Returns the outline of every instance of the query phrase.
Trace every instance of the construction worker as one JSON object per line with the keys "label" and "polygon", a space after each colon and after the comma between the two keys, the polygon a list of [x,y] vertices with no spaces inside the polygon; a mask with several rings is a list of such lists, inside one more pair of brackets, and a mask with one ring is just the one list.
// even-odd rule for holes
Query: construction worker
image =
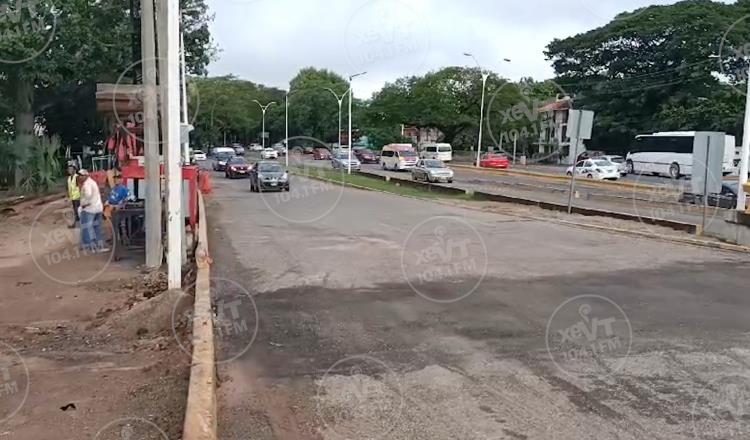
{"label": "construction worker", "polygon": [[70,165],[67,168],[67,195],[72,204],[74,215],[74,221],[70,228],[75,228],[80,222],[78,210],[80,203],[80,190],[78,186],[76,171],[77,172],[76,166]]}
{"label": "construction worker", "polygon": [[101,230],[103,206],[101,195],[98,185],[89,175],[88,170],[82,169],[77,172],[78,179],[81,189],[80,209],[81,227],[81,247],[83,250],[96,252],[109,252],[110,249],[105,247]]}

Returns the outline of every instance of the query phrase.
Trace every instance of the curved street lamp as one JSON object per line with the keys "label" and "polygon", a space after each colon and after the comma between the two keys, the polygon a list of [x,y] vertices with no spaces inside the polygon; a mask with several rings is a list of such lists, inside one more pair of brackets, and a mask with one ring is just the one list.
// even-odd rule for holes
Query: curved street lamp
{"label": "curved street lamp", "polygon": [[337,134],[339,148],[341,148],[341,130],[342,110],[342,106],[343,100],[346,96],[351,90],[351,88],[339,96],[333,89],[326,87],[325,90],[327,90],[334,96],[338,103],[338,136]]}
{"label": "curved street lamp", "polygon": [[262,146],[265,150],[265,139],[266,135],[265,126],[265,118],[266,110],[272,105],[277,103],[274,101],[272,101],[265,105],[261,104],[259,101],[254,99],[253,102],[257,103],[261,109],[262,111]]}

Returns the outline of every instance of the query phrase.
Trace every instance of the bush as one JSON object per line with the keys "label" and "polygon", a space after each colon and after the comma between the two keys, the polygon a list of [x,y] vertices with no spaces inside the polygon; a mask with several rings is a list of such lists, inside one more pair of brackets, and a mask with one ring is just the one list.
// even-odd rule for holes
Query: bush
{"label": "bush", "polygon": [[62,174],[62,168],[60,160],[61,155],[60,151],[62,147],[60,139],[58,136],[49,137],[43,136],[35,139],[30,151],[26,163],[22,166],[24,178],[21,185],[22,192],[46,192],[53,188],[59,178]]}

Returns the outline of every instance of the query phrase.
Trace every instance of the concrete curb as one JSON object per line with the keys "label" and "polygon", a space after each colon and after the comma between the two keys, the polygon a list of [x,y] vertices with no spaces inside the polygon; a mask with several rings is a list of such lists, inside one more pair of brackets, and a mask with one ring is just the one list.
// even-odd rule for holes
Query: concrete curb
{"label": "concrete curb", "polygon": [[[697,239],[656,234],[656,233],[636,231],[612,227],[556,219],[548,217],[544,217],[511,213],[501,213],[504,215],[538,221],[554,223],[572,227],[615,233],[623,235],[636,236],[643,238],[654,239],[673,243],[740,253],[750,254],[750,247],[720,242],[710,242]],[[485,213],[488,213],[488,211],[463,205],[437,200],[405,195],[387,191],[365,187],[360,185],[337,181],[316,176],[302,176],[309,178],[353,188],[397,196],[417,200],[441,204],[448,206],[459,207]]]}
{"label": "concrete curb", "polygon": [[215,362],[213,320],[210,289],[210,269],[211,259],[208,252],[207,229],[205,205],[202,194],[198,192],[199,211],[198,242],[196,250],[197,275],[195,286],[195,294],[193,318],[193,335],[192,339],[193,349],[187,402],[183,430],[183,440],[218,440],[216,382],[216,367]]}
{"label": "concrete curb", "polygon": [[[487,169],[481,168],[479,169],[474,166],[457,164],[451,164],[450,167],[455,168],[469,170],[477,172],[489,174],[512,175],[538,177],[549,179],[562,182],[570,183],[570,177],[563,175],[538,172],[519,170]],[[587,179],[577,179],[578,184],[606,187],[615,187],[631,189],[649,190],[653,190],[659,186],[629,182],[609,181],[602,181]]]}

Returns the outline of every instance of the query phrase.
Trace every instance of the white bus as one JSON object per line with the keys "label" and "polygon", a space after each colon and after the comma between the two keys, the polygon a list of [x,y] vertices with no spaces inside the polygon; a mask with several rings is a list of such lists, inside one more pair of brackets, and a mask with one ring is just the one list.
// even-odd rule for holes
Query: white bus
{"label": "white bus", "polygon": [[[682,132],[661,132],[648,135],[637,135],[635,141],[626,157],[626,173],[631,174],[638,173],[668,176],[674,178],[691,175],[693,162],[693,147],[695,132],[686,131]],[[724,157],[722,171],[725,176],[734,172],[735,137],[731,135],[725,135]]]}

